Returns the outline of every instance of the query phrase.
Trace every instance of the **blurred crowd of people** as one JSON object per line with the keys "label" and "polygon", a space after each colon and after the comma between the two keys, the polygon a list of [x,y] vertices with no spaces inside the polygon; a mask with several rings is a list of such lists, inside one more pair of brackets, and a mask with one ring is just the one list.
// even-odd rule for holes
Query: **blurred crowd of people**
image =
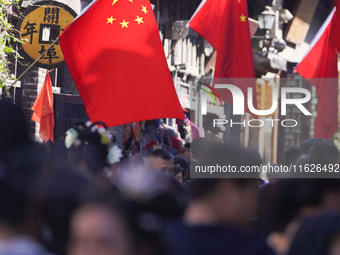
{"label": "blurred crowd of people", "polygon": [[[260,178],[226,179],[190,179],[190,165],[232,164],[237,166],[244,165],[262,165],[262,159],[256,151],[201,138],[192,141],[201,145],[195,148],[187,142],[177,154],[158,147],[145,155],[139,154],[132,156],[122,151],[116,143],[114,135],[107,129],[104,123],[74,123],[65,134],[65,147],[67,151],[67,160],[53,160],[52,153],[48,146],[34,142],[29,136],[23,113],[12,102],[0,101],[0,255],[40,255],[44,254],[69,255],[222,255],[340,255],[340,179],[286,179],[281,176],[270,175],[266,181]],[[331,141],[320,139],[309,139],[297,147],[288,149],[279,164],[339,164],[339,152]]]}

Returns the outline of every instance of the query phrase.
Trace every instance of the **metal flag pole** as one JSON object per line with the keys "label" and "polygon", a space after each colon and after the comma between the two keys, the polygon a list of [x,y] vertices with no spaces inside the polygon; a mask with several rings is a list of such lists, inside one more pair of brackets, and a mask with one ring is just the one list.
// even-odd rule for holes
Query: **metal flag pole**
{"label": "metal flag pole", "polygon": [[187,31],[189,27],[187,25],[185,28],[181,33],[175,42],[172,48],[171,49],[171,50],[168,55],[167,58],[167,60],[174,51],[178,43],[182,38],[182,37],[186,31]]}
{"label": "metal flag pole", "polygon": [[25,70],[10,86],[9,84],[9,88],[13,87],[31,68],[45,55],[48,51],[49,50],[58,42],[59,38],[55,39],[49,47],[45,49],[45,51],[41,53],[41,54],[33,63],[29,65],[27,69],[25,69]]}

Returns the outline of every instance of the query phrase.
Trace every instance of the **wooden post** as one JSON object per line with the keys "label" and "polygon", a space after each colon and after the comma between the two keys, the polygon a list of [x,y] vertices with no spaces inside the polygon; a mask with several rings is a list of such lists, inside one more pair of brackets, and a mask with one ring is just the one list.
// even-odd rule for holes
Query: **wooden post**
{"label": "wooden post", "polygon": [[[272,163],[277,163],[278,141],[278,127],[279,123],[276,121],[275,120],[272,134]],[[280,89],[280,76],[278,73],[275,78],[275,86],[277,89],[278,97],[279,99]],[[279,107],[278,107],[275,112],[274,115],[274,119],[279,119]]]}

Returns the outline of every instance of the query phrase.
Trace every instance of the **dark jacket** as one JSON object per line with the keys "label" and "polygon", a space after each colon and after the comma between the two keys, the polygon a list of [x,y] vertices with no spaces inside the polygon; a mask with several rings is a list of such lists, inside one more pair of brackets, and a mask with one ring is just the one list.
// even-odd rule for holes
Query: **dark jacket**
{"label": "dark jacket", "polygon": [[253,233],[253,234],[243,232],[227,225],[205,226],[187,226],[179,222],[176,223],[172,222],[167,227],[164,235],[165,237],[167,255],[274,255],[274,253],[266,244],[264,237],[258,234]]}

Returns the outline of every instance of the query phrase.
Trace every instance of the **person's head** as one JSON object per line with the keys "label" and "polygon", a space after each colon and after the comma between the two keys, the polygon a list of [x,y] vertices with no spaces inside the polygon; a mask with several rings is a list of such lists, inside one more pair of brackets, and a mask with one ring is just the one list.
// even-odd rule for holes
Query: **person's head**
{"label": "person's head", "polygon": [[321,211],[326,211],[330,210],[335,211],[340,211],[339,202],[340,181],[336,179],[283,179],[266,187],[267,194],[262,194],[267,198],[261,202],[266,203],[265,208],[261,213],[260,217],[263,221],[269,234],[269,242],[274,249],[280,254],[286,254],[287,250],[295,235],[302,221],[307,217]]}
{"label": "person's head", "polygon": [[284,153],[284,156],[282,160],[282,164],[287,166],[296,164],[296,162],[301,155],[301,150],[299,148],[295,147],[291,147],[287,149],[286,149]]}
{"label": "person's head", "polygon": [[[42,173],[33,183],[30,192],[32,200],[38,203],[33,220],[39,221],[39,224],[43,225],[45,232],[47,229],[51,236],[43,235],[42,240],[49,252],[55,254],[66,254],[68,238],[69,238],[70,220],[71,215],[77,207],[80,201],[80,197],[83,192],[91,189],[91,185],[92,181],[84,176],[79,170],[67,164],[62,163],[57,165],[49,165],[47,170]],[[35,215],[38,214],[39,218]]]}
{"label": "person's head", "polygon": [[194,139],[190,145],[191,157],[191,159],[193,159],[197,161],[200,161],[204,156],[205,155],[204,150],[207,145],[207,143],[209,143],[210,142],[205,139],[200,137],[201,138],[198,138]]}
{"label": "person's head", "polygon": [[173,158],[171,154],[165,150],[161,149],[157,149],[151,153],[150,154],[147,160],[147,165],[146,165],[149,170],[161,171],[162,172],[170,174],[174,174],[174,171]]}
{"label": "person's head", "polygon": [[0,100],[0,159],[6,153],[14,148],[26,143],[29,142],[29,137],[27,129],[27,124],[23,112],[15,105],[5,100]]}
{"label": "person's head", "polygon": [[332,141],[326,139],[314,138],[310,138],[300,143],[302,144],[300,144],[302,154],[306,154],[310,156],[307,163],[313,163],[326,164],[333,163],[331,164],[339,163],[339,152],[338,150]]}
{"label": "person's head", "polygon": [[[198,179],[191,182],[190,184],[190,189],[193,202],[193,205],[198,204],[197,208],[202,207],[210,211],[217,223],[226,223],[236,225],[244,225],[248,223],[252,214],[256,208],[258,185],[258,174],[252,174],[248,175],[245,175],[245,178]],[[258,153],[253,151],[230,145],[224,145],[217,143],[208,145],[205,157],[202,160],[202,166],[208,166],[215,165],[226,166],[230,165],[240,169],[241,166],[261,166],[261,159]]]}
{"label": "person's head", "polygon": [[71,163],[83,167],[89,174],[94,175],[98,173],[103,169],[108,166],[118,162],[122,156],[121,150],[115,144],[115,138],[111,132],[106,129],[106,125],[101,122],[92,123],[89,122],[85,123],[74,123],[66,133],[65,141],[65,145],[68,150],[69,158]]}
{"label": "person's head", "polygon": [[[174,164],[176,167],[176,164],[180,166],[181,170],[183,177],[182,175],[182,180],[183,182],[188,180],[189,168],[189,162],[185,157],[178,155],[174,157]],[[178,173],[175,168],[175,176],[177,172]]]}
{"label": "person's head", "polygon": [[223,224],[224,223],[240,226],[247,224],[252,214],[256,208],[256,198],[258,187],[258,183],[256,179],[198,179],[190,182],[190,192],[194,203],[200,204],[203,202],[204,206],[208,207],[215,219],[215,223]]}
{"label": "person's head", "polygon": [[129,224],[124,213],[120,211],[118,204],[114,197],[112,197],[112,202],[106,202],[98,201],[84,205],[74,214],[71,226],[71,238],[69,246],[69,255],[132,255],[136,253],[137,249],[132,236],[131,230],[128,226]]}
{"label": "person's head", "polygon": [[82,206],[81,205],[74,215],[71,226],[71,237],[69,245],[69,255],[133,255],[137,254],[142,255],[159,255],[164,252],[160,234],[164,226],[166,220],[176,217],[181,217],[184,211],[183,192],[178,184],[169,176],[158,172],[144,171],[133,171],[128,173],[123,172],[115,179],[116,186],[105,192],[101,192],[92,198],[88,198]]}
{"label": "person's head", "polygon": [[185,143],[183,150],[181,151],[181,155],[189,161],[191,157],[190,144],[191,143]]}
{"label": "person's head", "polygon": [[306,219],[302,222],[293,239],[288,251],[287,255],[298,255],[302,254],[315,255],[340,255],[339,245],[340,246],[339,234],[340,236],[340,218],[339,214],[331,213],[325,213],[320,215],[314,216]]}
{"label": "person's head", "polygon": [[183,183],[183,179],[185,174],[185,172],[181,165],[177,164],[174,164],[174,176],[175,180],[179,183]]}

